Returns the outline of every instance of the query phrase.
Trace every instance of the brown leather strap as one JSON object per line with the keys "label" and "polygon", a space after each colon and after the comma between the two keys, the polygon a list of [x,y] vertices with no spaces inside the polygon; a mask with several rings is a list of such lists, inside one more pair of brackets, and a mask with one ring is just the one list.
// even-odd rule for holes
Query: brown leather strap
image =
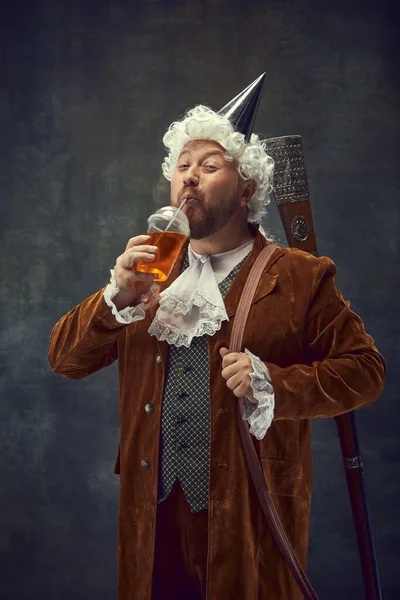
{"label": "brown leather strap", "polygon": [[[237,404],[237,412],[240,432],[245,454],[252,479],[263,511],[270,527],[271,532],[293,576],[307,600],[319,600],[302,567],[287,537],[266,484],[262,469],[256,453],[246,421],[242,417],[244,410],[244,398],[239,398]],[[239,302],[233,326],[230,343],[230,352],[242,352],[243,334],[252,300],[262,273],[267,267],[274,252],[279,247],[274,244],[269,244],[261,252],[252,267]]]}

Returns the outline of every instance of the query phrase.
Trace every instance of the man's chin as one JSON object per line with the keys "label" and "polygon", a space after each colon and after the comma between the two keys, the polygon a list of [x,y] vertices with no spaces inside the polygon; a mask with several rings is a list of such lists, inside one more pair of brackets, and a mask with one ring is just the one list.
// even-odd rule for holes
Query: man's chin
{"label": "man's chin", "polygon": [[190,238],[195,240],[199,240],[204,238],[208,236],[208,232],[206,230],[204,226],[204,222],[203,221],[199,222],[199,220],[193,218],[193,215],[190,219],[191,215],[187,215],[188,217],[190,232]]}
{"label": "man's chin", "polygon": [[194,240],[203,240],[206,238],[208,238],[218,232],[223,226],[223,224],[217,222],[213,219],[208,216],[204,216],[200,219],[194,218],[194,214],[191,219],[189,215],[188,217],[190,230],[190,238]]}
{"label": "man's chin", "polygon": [[196,228],[191,228],[190,231],[190,239],[197,240],[201,240],[206,238],[209,237],[210,233],[203,230],[200,230]]}
{"label": "man's chin", "polygon": [[198,234],[194,233],[191,232],[190,237],[191,240],[200,240],[204,239],[208,236],[197,233]]}
{"label": "man's chin", "polygon": [[211,230],[209,227],[208,229],[193,227],[194,228],[190,228],[190,239],[197,240],[203,240],[210,237],[214,234],[219,230]]}

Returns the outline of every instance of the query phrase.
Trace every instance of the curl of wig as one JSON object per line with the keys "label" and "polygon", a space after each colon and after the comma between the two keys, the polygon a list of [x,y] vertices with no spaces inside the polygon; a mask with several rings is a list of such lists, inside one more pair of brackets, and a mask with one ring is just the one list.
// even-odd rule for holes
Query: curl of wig
{"label": "curl of wig", "polygon": [[252,134],[250,140],[246,142],[243,134],[236,132],[233,126],[227,117],[219,115],[211,109],[202,105],[198,105],[187,112],[182,120],[172,123],[163,138],[163,143],[169,152],[162,165],[163,174],[167,180],[171,181],[180,154],[183,148],[188,142],[199,139],[209,140],[219,143],[228,153],[224,156],[228,160],[236,160],[238,172],[241,178],[245,180],[255,180],[257,189],[248,204],[248,221],[259,223],[265,212],[265,208],[270,202],[269,195],[273,188],[273,178],[274,160],[266,153],[265,144],[256,134]]}

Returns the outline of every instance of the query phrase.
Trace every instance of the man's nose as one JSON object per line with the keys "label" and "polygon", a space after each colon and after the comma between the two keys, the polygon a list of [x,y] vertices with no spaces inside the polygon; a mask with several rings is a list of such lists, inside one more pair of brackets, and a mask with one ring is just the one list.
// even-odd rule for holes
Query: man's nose
{"label": "man's nose", "polygon": [[199,175],[196,168],[193,166],[187,169],[184,174],[184,181],[185,185],[190,186],[197,186],[199,183]]}

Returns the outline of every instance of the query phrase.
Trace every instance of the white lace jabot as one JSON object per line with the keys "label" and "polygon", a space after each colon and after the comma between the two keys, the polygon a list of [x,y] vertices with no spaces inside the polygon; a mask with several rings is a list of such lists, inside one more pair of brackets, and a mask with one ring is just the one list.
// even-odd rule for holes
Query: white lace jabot
{"label": "white lace jabot", "polygon": [[159,307],[148,331],[159,340],[165,340],[170,344],[189,347],[193,338],[201,336],[205,334],[212,335],[219,330],[223,321],[229,320],[218,284],[226,277],[233,268],[249,254],[254,244],[254,239],[238,248],[223,253],[211,255],[200,255],[194,252],[189,243],[188,249],[189,267],[167,288],[160,295]]}

